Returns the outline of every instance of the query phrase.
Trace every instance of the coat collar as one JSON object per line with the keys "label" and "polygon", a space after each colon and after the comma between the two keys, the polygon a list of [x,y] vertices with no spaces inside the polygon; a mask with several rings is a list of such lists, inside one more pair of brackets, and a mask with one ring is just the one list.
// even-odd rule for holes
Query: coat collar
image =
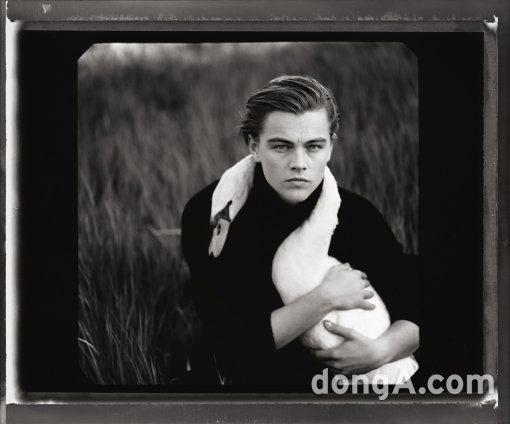
{"label": "coat collar", "polygon": [[310,194],[308,198],[303,201],[293,205],[288,203],[281,199],[277,192],[269,185],[263,173],[260,163],[257,163],[254,174],[253,187],[247,202],[252,207],[253,207],[263,214],[271,214],[288,216],[289,218],[295,218],[301,222],[308,217],[316,204],[322,190],[323,182]]}

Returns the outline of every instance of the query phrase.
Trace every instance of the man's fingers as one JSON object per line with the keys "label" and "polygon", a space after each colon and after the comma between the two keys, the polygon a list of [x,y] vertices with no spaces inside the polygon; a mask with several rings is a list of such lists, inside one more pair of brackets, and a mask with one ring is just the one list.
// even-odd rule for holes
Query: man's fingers
{"label": "man's fingers", "polygon": [[354,272],[358,275],[363,279],[367,279],[368,278],[366,273],[360,270],[352,268],[350,264],[348,263],[346,263],[342,265],[346,268],[344,269],[350,270]]}
{"label": "man's fingers", "polygon": [[363,293],[363,298],[365,299],[369,299],[373,297],[374,296],[374,292],[369,290],[364,290]]}
{"label": "man's fingers", "polygon": [[317,359],[321,361],[322,363],[330,365],[334,363],[336,359],[334,357],[334,348],[329,348],[331,349],[322,349],[313,351],[313,356]]}
{"label": "man's fingers", "polygon": [[352,271],[359,276],[359,277],[363,279],[367,279],[367,274],[362,271],[356,269]]}
{"label": "man's fingers", "polygon": [[318,350],[313,352],[313,356],[319,361],[323,364],[331,368],[336,372],[338,372],[344,368],[346,364],[344,362],[339,356],[336,348],[330,348],[328,349],[324,349]]}
{"label": "man's fingers", "polygon": [[347,339],[352,339],[356,337],[358,333],[354,330],[350,328],[338,325],[328,320],[324,320],[324,326],[331,332]]}
{"label": "man's fingers", "polygon": [[363,301],[360,306],[361,309],[370,311],[375,309],[375,305],[374,304],[367,301]]}

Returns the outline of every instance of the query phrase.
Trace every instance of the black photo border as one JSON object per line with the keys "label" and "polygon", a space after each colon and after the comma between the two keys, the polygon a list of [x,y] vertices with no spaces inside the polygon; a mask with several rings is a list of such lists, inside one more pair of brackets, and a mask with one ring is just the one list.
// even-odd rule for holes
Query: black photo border
{"label": "black photo border", "polygon": [[[468,421],[504,422],[508,416],[508,363],[508,289],[509,273],[508,248],[508,93],[508,40],[509,8],[502,2],[487,3],[482,7],[468,1],[460,10],[448,9],[444,2],[433,2],[424,7],[412,2],[413,7],[404,11],[399,3],[384,2],[374,11],[369,1],[351,2],[337,7],[331,2],[286,2],[220,1],[162,2],[58,1],[41,3],[34,1],[11,1],[8,6],[8,18],[23,21],[25,30],[50,31],[84,30],[131,31],[283,31],[290,31],[403,32],[407,31],[450,32],[482,32],[484,36],[484,156],[483,160],[484,184],[484,253],[483,257],[484,281],[484,372],[498,376],[499,407],[479,400],[443,399],[431,402],[423,401],[418,397],[400,401],[345,400],[276,399],[269,395],[259,395],[249,398],[230,395],[217,395],[208,399],[194,400],[192,396],[169,399],[161,396],[156,400],[148,400],[138,394],[115,399],[108,395],[92,394],[86,400],[61,397],[55,394],[49,398],[41,396],[42,401],[52,399],[62,401],[62,405],[45,405],[33,399],[31,405],[7,405],[7,423],[23,418],[39,422],[56,422],[55,417],[63,422],[145,422],[202,422],[206,419],[219,422],[265,420],[288,422],[303,421],[335,421],[339,418],[348,417],[353,420],[368,420],[375,416],[379,420],[403,420],[407,417],[425,422],[443,416],[446,422],[463,416]],[[494,15],[498,16],[498,29],[494,25]]]}

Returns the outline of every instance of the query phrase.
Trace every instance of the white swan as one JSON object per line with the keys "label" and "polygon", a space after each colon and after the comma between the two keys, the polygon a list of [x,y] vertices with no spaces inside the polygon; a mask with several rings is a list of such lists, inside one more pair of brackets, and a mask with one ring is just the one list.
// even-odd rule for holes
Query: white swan
{"label": "white swan", "polygon": [[[303,224],[289,235],[279,247],[273,260],[272,278],[276,288],[285,304],[289,303],[318,286],[331,267],[341,263],[328,255],[331,237],[338,223],[338,212],[341,202],[336,180],[326,166],[322,191],[313,211]],[[251,156],[247,156],[223,174],[213,194],[211,213],[211,222],[215,228],[208,253],[216,257],[221,253],[228,231],[228,227],[244,204],[252,186],[255,163]],[[351,328],[370,338],[377,338],[391,326],[389,314],[382,300],[372,286],[374,297],[370,300],[377,307],[372,311],[358,309],[331,312],[312,328],[300,337],[305,346],[315,349],[323,349],[332,347],[342,342],[343,338],[328,331],[322,323],[326,319],[343,326]],[[409,356],[381,367],[366,374],[369,381],[383,381],[393,384],[401,383],[416,372],[418,365],[413,356]]]}

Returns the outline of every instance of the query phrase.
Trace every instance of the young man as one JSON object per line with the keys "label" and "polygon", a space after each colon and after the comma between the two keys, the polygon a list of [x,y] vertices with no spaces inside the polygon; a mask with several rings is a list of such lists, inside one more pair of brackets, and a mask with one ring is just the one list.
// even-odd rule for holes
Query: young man
{"label": "young man", "polygon": [[[247,144],[252,158],[256,163],[252,185],[245,203],[231,222],[219,255],[209,255],[213,229],[210,222],[211,200],[218,183],[213,183],[192,198],[185,208],[182,219],[182,242],[184,255],[190,268],[194,297],[205,335],[216,360],[216,365],[227,382],[242,387],[285,385],[309,390],[312,376],[328,367],[344,374],[361,374],[412,354],[419,346],[419,334],[414,311],[407,294],[411,291],[404,270],[402,250],[380,213],[367,200],[338,187],[342,202],[338,214],[338,226],[332,236],[328,254],[350,267],[333,266],[315,289],[284,305],[272,279],[272,265],[275,254],[282,242],[306,220],[314,209],[321,194],[326,167],[336,140],[338,127],[338,109],[331,92],[312,78],[300,76],[284,76],[271,81],[248,100],[240,132]],[[373,309],[370,299],[373,295],[367,281],[367,276],[386,304],[392,318],[392,326],[380,337],[372,340],[353,330],[336,325],[329,326],[328,330],[345,338],[344,342],[330,349],[308,350],[298,337],[319,322],[329,312],[334,310]]]}

